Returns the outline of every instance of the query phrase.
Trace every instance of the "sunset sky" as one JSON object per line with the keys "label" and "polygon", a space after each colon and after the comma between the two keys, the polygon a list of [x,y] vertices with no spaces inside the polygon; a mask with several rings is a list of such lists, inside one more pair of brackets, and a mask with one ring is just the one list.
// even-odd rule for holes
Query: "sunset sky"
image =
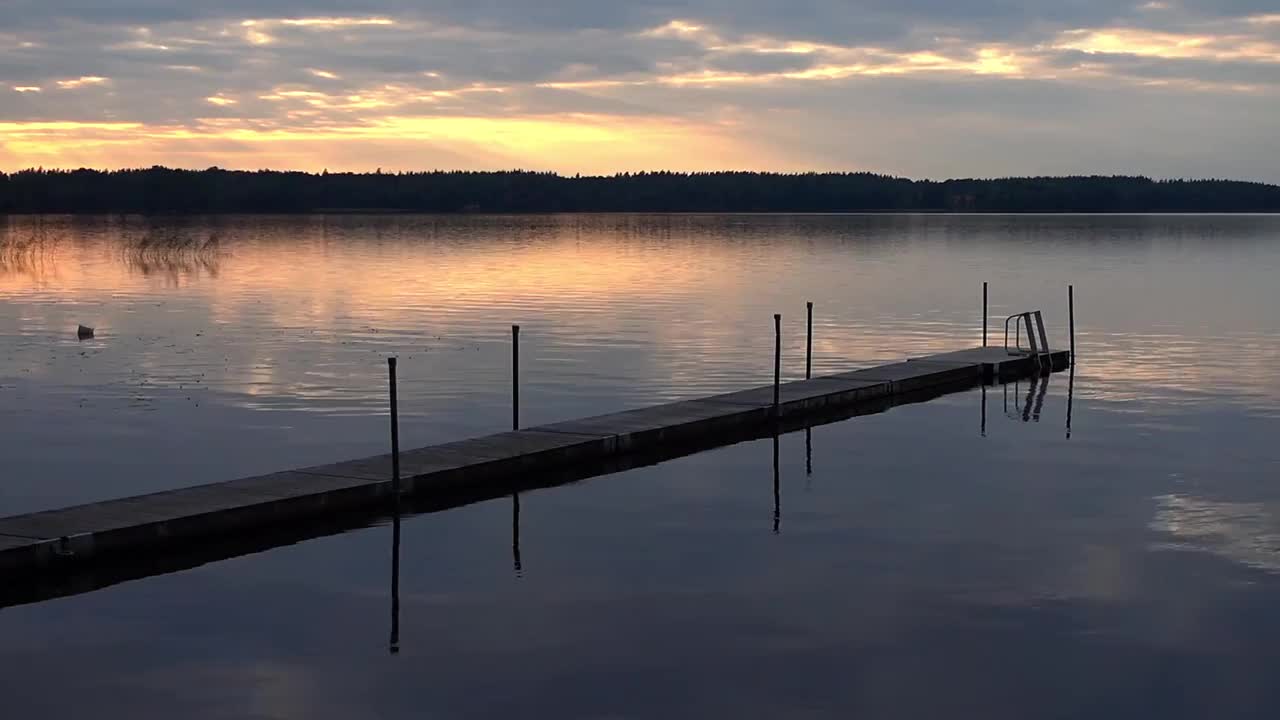
{"label": "sunset sky", "polygon": [[598,0],[225,0],[220,2],[0,0],[0,168],[148,166],[372,170],[524,168],[586,174],[645,169],[866,170],[932,178],[1018,174],[1120,173],[1280,181],[1280,9],[1274,0],[1163,0],[1127,3],[1110,0],[639,0],[627,3]]}

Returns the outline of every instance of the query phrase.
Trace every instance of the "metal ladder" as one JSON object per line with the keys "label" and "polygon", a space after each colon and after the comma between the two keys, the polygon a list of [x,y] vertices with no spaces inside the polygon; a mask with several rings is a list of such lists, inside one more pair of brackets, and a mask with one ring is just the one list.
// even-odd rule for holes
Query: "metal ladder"
{"label": "metal ladder", "polygon": [[[1042,371],[1047,367],[1051,367],[1051,355],[1042,314],[1039,310],[1014,314],[1005,319],[1004,342],[1005,351],[1011,355],[1019,355],[1030,354],[1034,356],[1038,371]],[[1015,346],[1011,349],[1008,343],[1010,323],[1014,323],[1015,329]],[[1021,344],[1021,333],[1024,323],[1026,328],[1030,347],[1024,349]]]}

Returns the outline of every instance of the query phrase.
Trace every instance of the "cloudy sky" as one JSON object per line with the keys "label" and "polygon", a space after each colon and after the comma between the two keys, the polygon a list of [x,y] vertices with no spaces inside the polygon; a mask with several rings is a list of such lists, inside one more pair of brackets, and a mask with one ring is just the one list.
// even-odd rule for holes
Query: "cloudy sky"
{"label": "cloudy sky", "polygon": [[603,0],[220,0],[0,0],[0,170],[39,166],[146,166],[333,169],[525,168],[590,173],[643,169],[868,170],[921,177],[1104,173],[1280,180],[1280,0],[636,0],[628,3]]}

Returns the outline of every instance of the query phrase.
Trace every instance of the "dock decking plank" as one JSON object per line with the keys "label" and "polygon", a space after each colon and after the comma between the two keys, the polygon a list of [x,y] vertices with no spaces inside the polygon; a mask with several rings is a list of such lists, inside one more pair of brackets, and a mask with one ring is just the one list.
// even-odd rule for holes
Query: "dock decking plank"
{"label": "dock decking plank", "polygon": [[[891,389],[887,381],[831,376],[785,383],[779,386],[779,404],[783,415],[833,404],[853,402],[888,395]],[[772,408],[774,389],[771,385],[713,397],[707,399],[716,402],[768,408]]]}
{"label": "dock decking plank", "polygon": [[[547,452],[577,453],[581,455],[607,454],[609,441],[602,436],[577,433],[541,431],[535,428],[458,441],[401,452],[401,479],[415,479],[450,473],[465,473],[470,470],[477,471],[496,463],[525,460]],[[368,480],[386,480],[392,477],[392,456],[387,454],[326,465],[310,467],[297,471],[309,475]]]}
{"label": "dock decking plank", "polygon": [[616,452],[690,438],[702,433],[714,432],[762,421],[767,417],[767,407],[755,405],[745,406],[739,404],[722,402],[714,398],[683,401],[543,426],[537,429],[550,432],[581,433],[612,438]]}
{"label": "dock decking plank", "polygon": [[[253,505],[261,505],[276,500],[312,495],[337,489],[334,483],[292,472],[274,474],[119,499],[0,519],[0,534],[43,539],[51,539],[93,532],[101,532],[154,523],[171,521],[191,516],[220,512]],[[283,482],[293,482],[293,492],[285,491]]]}
{"label": "dock decking plank", "polygon": [[980,381],[983,375],[983,367],[978,363],[951,362],[927,360],[916,360],[853,371],[836,376],[842,378],[892,383],[892,393],[907,392],[942,385],[956,383]]}

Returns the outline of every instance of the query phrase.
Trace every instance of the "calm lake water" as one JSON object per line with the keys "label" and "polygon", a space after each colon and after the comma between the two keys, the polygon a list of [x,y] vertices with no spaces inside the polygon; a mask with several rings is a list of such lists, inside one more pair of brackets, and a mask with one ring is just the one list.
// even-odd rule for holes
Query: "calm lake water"
{"label": "calm lake water", "polygon": [[[400,553],[399,654],[391,654],[391,527],[376,526],[53,601],[0,609],[0,690],[13,717],[563,717],[1276,717],[1280,695],[1269,670],[1280,657],[1280,286],[1280,217],[923,216],[236,217],[195,219],[0,217],[0,516],[386,452],[385,356],[401,357],[402,442],[411,447],[504,430],[509,422],[509,326],[521,324],[524,422],[542,423],[764,384],[772,378],[772,313],[784,313],[784,376],[803,376],[804,301],[815,301],[815,373],[839,371],[981,343],[981,282],[991,281],[992,333],[1010,312],[1043,309],[1057,345],[1066,344],[1066,284],[1076,284],[1078,362],[1067,435],[1068,378],[961,393],[780,438],[775,484],[773,441],[748,443],[521,496],[517,519],[510,498],[404,520]],[[77,323],[97,328],[94,339],[77,340]]]}

